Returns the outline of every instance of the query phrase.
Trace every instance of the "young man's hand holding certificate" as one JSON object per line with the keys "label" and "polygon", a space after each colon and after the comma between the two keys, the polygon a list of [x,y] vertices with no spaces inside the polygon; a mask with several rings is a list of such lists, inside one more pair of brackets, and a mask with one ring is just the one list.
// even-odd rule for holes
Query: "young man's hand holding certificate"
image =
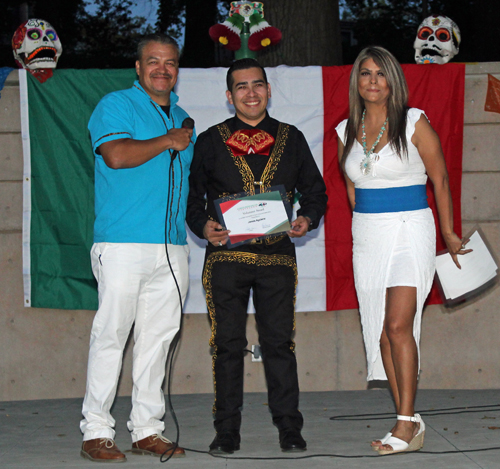
{"label": "young man's hand holding certificate", "polygon": [[271,187],[271,191],[254,195],[238,194],[215,200],[216,206],[221,222],[229,232],[228,248],[250,242],[254,239],[263,239],[270,236],[275,236],[286,232],[292,229],[290,221],[292,211],[284,186]]}

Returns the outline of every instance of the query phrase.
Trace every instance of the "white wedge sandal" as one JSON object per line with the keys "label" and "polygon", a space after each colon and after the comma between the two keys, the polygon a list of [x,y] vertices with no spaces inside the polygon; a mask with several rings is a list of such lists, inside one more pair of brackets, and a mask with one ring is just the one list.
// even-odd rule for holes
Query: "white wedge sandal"
{"label": "white wedge sandal", "polygon": [[413,417],[401,415],[397,415],[397,419],[400,420],[409,421],[420,424],[418,432],[409,443],[391,435],[383,444],[392,446],[392,450],[377,449],[377,450],[380,455],[384,455],[407,452],[412,452],[420,450],[423,446],[425,431],[425,424],[420,415],[416,413]]}

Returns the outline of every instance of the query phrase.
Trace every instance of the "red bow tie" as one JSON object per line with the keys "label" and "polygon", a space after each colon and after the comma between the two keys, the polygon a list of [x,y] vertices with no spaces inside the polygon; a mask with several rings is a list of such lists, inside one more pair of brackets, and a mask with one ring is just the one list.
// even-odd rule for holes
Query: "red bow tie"
{"label": "red bow tie", "polygon": [[272,136],[263,130],[255,129],[242,129],[244,130],[239,130],[233,133],[226,143],[232,150],[235,156],[240,156],[252,154],[269,155],[269,151],[275,140]]}

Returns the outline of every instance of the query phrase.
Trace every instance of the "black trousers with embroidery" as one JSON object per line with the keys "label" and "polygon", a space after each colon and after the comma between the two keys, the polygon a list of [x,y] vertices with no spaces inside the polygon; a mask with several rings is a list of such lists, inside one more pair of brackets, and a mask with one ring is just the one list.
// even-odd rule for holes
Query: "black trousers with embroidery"
{"label": "black trousers with embroidery", "polygon": [[212,323],[212,333],[211,344],[214,348],[213,362],[215,397],[214,407],[215,431],[240,430],[243,401],[244,350],[247,346],[246,333],[246,323],[249,298],[252,292],[256,315],[256,320],[268,390],[268,401],[274,424],[280,429],[294,428],[302,429],[303,419],[298,407],[299,393],[296,359],[292,337],[294,329],[294,306],[296,275],[295,246],[286,239],[287,243],[277,247],[262,245],[249,247],[247,252],[208,247],[205,262],[204,281],[207,297],[207,304]]}

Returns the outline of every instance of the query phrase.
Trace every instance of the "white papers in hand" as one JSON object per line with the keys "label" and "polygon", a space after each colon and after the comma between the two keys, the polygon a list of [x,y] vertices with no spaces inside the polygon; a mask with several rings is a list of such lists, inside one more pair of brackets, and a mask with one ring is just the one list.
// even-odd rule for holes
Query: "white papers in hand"
{"label": "white papers in hand", "polygon": [[484,241],[477,230],[470,237],[470,241],[466,244],[466,249],[472,249],[473,251],[462,256],[457,257],[462,268],[458,269],[448,252],[437,256],[436,259],[436,270],[446,299],[451,300],[467,294],[470,294],[493,279],[498,275],[498,267],[494,259]]}

